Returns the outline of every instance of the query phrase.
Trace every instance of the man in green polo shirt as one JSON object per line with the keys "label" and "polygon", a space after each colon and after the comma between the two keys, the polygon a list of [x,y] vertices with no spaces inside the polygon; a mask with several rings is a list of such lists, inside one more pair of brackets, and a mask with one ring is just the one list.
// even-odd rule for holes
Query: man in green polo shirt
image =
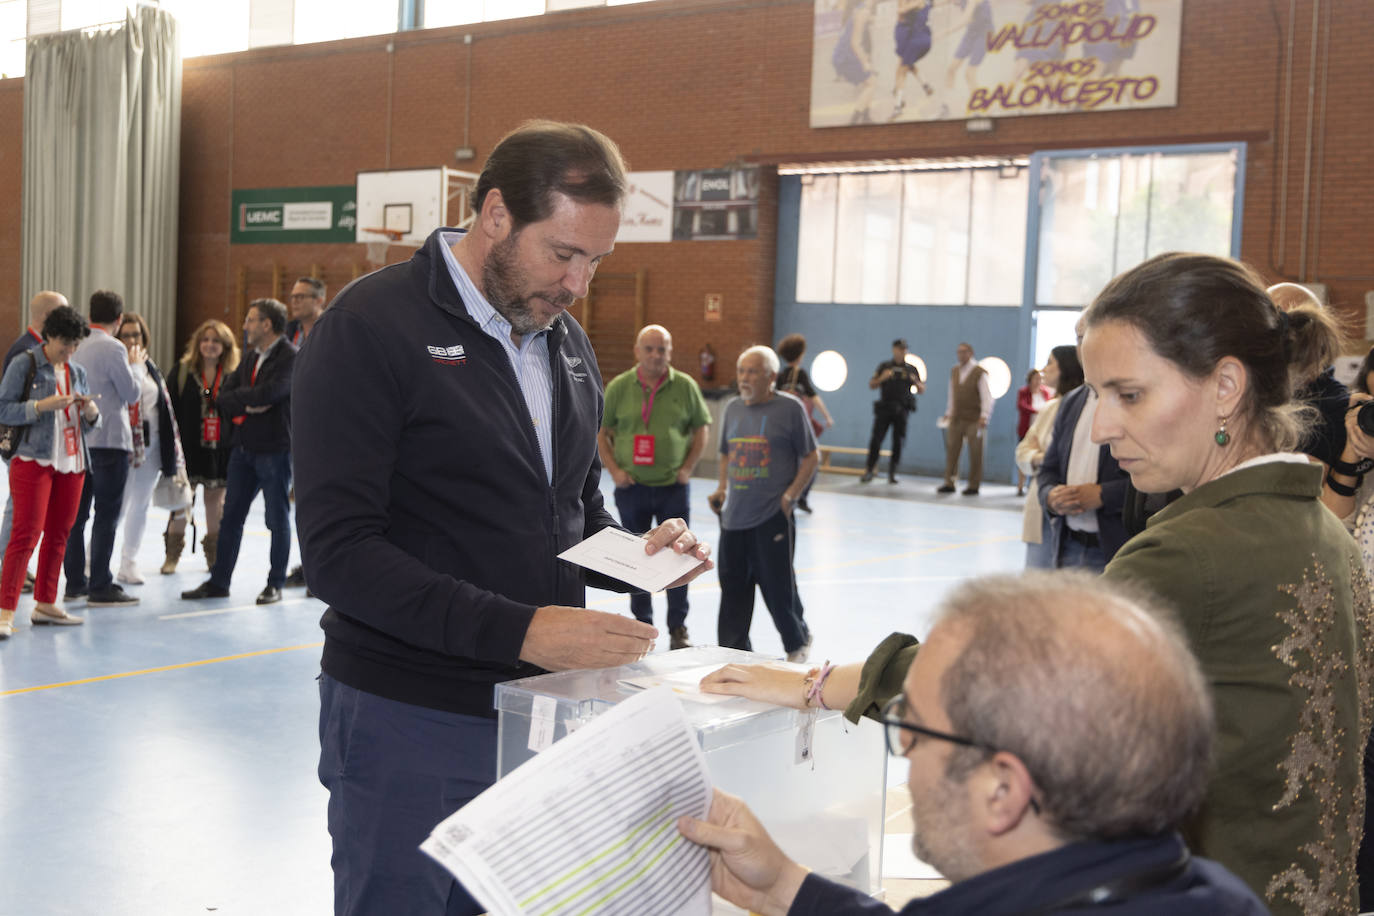
{"label": "man in green polo shirt", "polygon": [[[606,387],[603,424],[598,434],[599,453],[604,466],[616,484],[615,498],[622,524],[632,532],[647,532],[655,522],[677,517],[689,522],[689,479],[707,443],[710,414],[696,381],[671,367],[672,335],[663,326],[651,325],[640,330],[634,348],[637,366],[613,378]],[[687,585],[668,590],[668,625],[671,649],[689,647],[686,623],[688,608]],[[631,594],[631,610],[638,621],[653,622],[651,595],[641,592]]]}

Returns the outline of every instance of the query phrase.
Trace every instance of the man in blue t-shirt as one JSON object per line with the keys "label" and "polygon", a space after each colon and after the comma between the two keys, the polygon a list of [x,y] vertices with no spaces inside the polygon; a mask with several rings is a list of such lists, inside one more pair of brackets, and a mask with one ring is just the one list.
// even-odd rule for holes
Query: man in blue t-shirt
{"label": "man in blue t-shirt", "polygon": [[780,365],[776,352],[764,345],[746,348],[737,362],[737,383],[741,395],[727,404],[721,421],[719,485],[707,501],[721,516],[721,537],[717,557],[721,590],[718,632],[719,645],[750,651],[749,632],[757,584],[780,635],[789,661],[804,662],[812,641],[796,586],[793,561],[795,531],[792,511],[815,472],[820,456],[803,402],[774,388]]}

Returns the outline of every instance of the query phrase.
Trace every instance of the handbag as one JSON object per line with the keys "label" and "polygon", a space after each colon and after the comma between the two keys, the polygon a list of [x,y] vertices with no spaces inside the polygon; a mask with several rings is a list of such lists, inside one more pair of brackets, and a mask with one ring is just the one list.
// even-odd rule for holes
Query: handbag
{"label": "handbag", "polygon": [[[12,459],[19,446],[26,439],[31,424],[27,424],[12,426],[0,424],[0,459],[7,463]],[[21,394],[27,393],[32,387],[36,372],[37,366],[36,358],[31,349],[25,353],[30,361],[30,365]]]}
{"label": "handbag", "polygon": [[193,499],[194,491],[188,479],[180,474],[169,477],[163,474],[155,486],[152,496],[152,503],[156,508],[174,511],[183,509],[191,505]]}

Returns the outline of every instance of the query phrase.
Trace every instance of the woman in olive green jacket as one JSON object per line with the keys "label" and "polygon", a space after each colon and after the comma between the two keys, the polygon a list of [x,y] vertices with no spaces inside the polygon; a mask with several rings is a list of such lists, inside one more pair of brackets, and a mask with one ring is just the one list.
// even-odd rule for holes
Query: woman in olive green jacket
{"label": "woman in olive green jacket", "polygon": [[[1216,767],[1203,806],[1187,827],[1189,846],[1199,854],[1217,860],[1250,884],[1276,915],[1356,913],[1355,860],[1361,837],[1365,794],[1361,766],[1374,708],[1374,618],[1367,577],[1354,542],[1320,499],[1323,469],[1291,451],[1302,425],[1291,382],[1338,334],[1328,318],[1318,309],[1276,310],[1253,271],[1236,261],[1201,255],[1165,254],[1152,259],[1113,280],[1088,309],[1081,355],[1088,383],[1097,396],[1091,438],[1107,445],[1141,492],[1185,491],[1118,552],[1104,575],[1146,585],[1174,606],[1214,691],[1218,725]],[[895,634],[884,641],[866,663],[832,670],[819,697],[827,706],[846,705],[850,716],[873,713],[896,691],[917,647],[913,638]],[[801,705],[800,676],[767,670],[734,668],[711,675],[705,688]]]}

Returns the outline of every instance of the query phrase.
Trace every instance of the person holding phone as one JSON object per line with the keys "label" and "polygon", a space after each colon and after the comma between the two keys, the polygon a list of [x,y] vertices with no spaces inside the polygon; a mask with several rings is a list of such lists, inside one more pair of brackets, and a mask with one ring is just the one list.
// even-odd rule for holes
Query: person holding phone
{"label": "person holding phone", "polygon": [[85,319],[69,306],[58,307],[47,316],[42,327],[43,344],[12,361],[0,382],[0,423],[25,428],[9,468],[10,491],[14,501],[13,529],[0,570],[0,640],[12,636],[17,606],[30,556],[42,536],[34,593],[36,603],[30,617],[32,624],[79,625],[84,619],[70,615],[56,603],[58,583],[68,535],[75,521],[90,458],[83,431],[98,425],[100,411],[89,393],[85,370],[68,359],[91,330]]}

